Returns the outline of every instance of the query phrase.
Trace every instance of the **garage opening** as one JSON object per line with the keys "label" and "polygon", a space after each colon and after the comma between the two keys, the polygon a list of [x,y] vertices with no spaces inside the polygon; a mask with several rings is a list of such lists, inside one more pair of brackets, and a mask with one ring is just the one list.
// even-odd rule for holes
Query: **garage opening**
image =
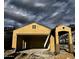
{"label": "garage opening", "polygon": [[[47,35],[17,35],[17,50],[32,49],[36,49],[41,48],[39,49],[44,48],[44,46],[45,40],[46,42]],[[47,47],[48,46],[45,47],[46,49]]]}
{"label": "garage opening", "polygon": [[68,32],[64,31],[60,31],[62,32],[58,32],[59,36],[59,40],[60,48],[61,50],[65,50],[68,49],[68,44],[69,40],[67,39],[69,39]]}

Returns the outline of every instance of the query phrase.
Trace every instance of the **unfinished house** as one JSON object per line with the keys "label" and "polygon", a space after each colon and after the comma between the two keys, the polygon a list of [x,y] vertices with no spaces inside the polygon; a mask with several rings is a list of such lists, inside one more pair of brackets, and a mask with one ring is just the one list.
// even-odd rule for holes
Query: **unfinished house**
{"label": "unfinished house", "polygon": [[[64,43],[63,46],[65,43],[64,42],[61,42],[61,40],[60,37],[65,36],[64,39],[62,39],[62,40],[65,40],[65,42],[68,40],[67,46],[68,45],[68,51],[71,53],[73,52],[72,32],[71,32],[71,28],[63,25],[58,25],[58,26],[56,26],[56,28],[54,29],[51,32],[52,35],[55,37],[55,51],[57,54],[60,53],[60,50],[62,45],[61,43]],[[67,39],[65,39],[66,36],[67,36]],[[67,35],[65,36],[65,35]]]}
{"label": "unfinished house", "polygon": [[42,48],[52,50],[54,52],[55,51],[54,44],[54,38],[51,34],[51,29],[47,27],[40,24],[33,22],[35,23],[31,23],[23,27],[17,29],[13,31],[13,35],[12,44],[12,48],[13,48],[17,50],[21,50],[26,49],[26,50],[29,49],[41,49]]}

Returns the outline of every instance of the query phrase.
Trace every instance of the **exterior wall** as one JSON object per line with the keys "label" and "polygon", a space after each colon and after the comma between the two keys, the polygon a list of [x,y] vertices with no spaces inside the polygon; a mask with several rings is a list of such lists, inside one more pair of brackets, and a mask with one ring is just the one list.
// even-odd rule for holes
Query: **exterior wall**
{"label": "exterior wall", "polygon": [[71,28],[67,27],[63,25],[59,25],[61,26],[56,27],[55,33],[56,45],[56,53],[59,53],[60,51],[59,39],[58,32],[64,31],[70,33],[68,34],[69,36],[69,52],[72,52],[73,50],[73,49],[72,45],[73,47],[72,43],[72,39]]}
{"label": "exterior wall", "polygon": [[17,35],[15,31],[13,33],[12,45],[12,48],[16,48],[17,40]]}
{"label": "exterior wall", "polygon": [[50,41],[50,51],[55,52],[55,43],[54,38],[51,34]]}
{"label": "exterior wall", "polygon": [[[30,24],[21,28],[14,30],[16,33],[17,34],[27,34],[29,35],[32,34],[30,35],[34,34],[32,35],[36,34],[34,35],[40,34],[41,35],[45,34],[49,34],[51,30],[51,29],[48,28],[38,24],[34,23],[33,23],[31,24]],[[31,26],[36,25],[36,29],[31,28],[33,27]]]}

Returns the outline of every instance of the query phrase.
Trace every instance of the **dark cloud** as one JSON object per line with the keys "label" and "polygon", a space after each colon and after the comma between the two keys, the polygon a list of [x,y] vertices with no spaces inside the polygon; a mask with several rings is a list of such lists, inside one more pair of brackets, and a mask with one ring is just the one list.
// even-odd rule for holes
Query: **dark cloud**
{"label": "dark cloud", "polygon": [[[50,27],[51,28],[52,28],[58,24],[62,23],[63,24],[74,24],[75,22],[75,4],[74,0],[5,0],[5,7],[4,11],[5,15],[4,14],[5,18],[5,26],[9,26],[10,25],[19,27],[24,25],[32,21],[35,21],[43,24]],[[14,21],[14,22],[10,24],[10,22],[8,22],[9,20]],[[6,22],[6,19],[10,19],[8,20]],[[16,25],[13,25],[14,24]]]}

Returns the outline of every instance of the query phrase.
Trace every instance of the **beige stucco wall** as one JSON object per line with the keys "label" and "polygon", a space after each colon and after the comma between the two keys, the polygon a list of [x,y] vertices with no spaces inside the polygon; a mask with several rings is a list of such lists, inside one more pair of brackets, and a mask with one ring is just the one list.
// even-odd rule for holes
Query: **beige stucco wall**
{"label": "beige stucco wall", "polygon": [[50,51],[55,52],[55,43],[54,38],[51,34],[50,39]]}

